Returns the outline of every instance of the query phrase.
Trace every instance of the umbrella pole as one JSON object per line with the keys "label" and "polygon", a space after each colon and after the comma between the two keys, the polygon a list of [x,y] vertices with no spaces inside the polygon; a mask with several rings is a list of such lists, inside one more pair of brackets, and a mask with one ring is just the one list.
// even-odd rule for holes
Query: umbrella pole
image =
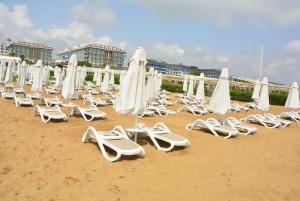
{"label": "umbrella pole", "polygon": [[136,115],[135,118],[135,126],[136,132],[134,136],[134,141],[137,142],[137,136],[138,132],[137,134],[138,124],[138,115]]}

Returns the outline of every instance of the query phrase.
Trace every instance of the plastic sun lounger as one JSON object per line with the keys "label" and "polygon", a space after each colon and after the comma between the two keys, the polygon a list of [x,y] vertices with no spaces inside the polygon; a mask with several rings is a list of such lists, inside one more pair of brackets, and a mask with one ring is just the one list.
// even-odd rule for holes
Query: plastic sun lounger
{"label": "plastic sun lounger", "polygon": [[204,120],[199,119],[192,123],[186,125],[186,129],[189,130],[191,130],[195,128],[206,129],[208,130],[216,136],[220,136],[219,134],[227,135],[223,138],[227,139],[233,137],[235,137],[239,135],[239,131],[235,128],[234,127],[221,125],[222,124],[215,119],[213,118],[208,118],[206,121]]}
{"label": "plastic sun lounger", "polygon": [[155,115],[155,113],[153,111],[149,110],[145,110],[140,114],[138,114],[138,116],[143,117],[151,117]]}
{"label": "plastic sun lounger", "polygon": [[203,115],[208,113],[208,111],[202,108],[200,108],[195,105],[184,105],[183,107],[178,109],[178,112],[189,112],[197,116]]}
{"label": "plastic sun lounger", "polygon": [[243,105],[241,105],[237,103],[233,103],[233,105],[241,110],[241,111],[245,111],[245,112],[250,110],[251,109]]}
{"label": "plastic sun lounger", "polygon": [[46,108],[41,107],[38,105],[36,105],[35,113],[35,117],[36,115],[40,115],[41,118],[44,123],[46,123],[50,121],[51,120],[60,120],[67,121],[68,119],[67,115],[61,111],[60,107],[57,105],[53,106],[55,107],[49,108],[48,107]]}
{"label": "plastic sun lounger", "polygon": [[32,99],[42,99],[43,97],[37,92],[33,92],[29,93],[26,93],[26,97],[30,97]]}
{"label": "plastic sun lounger", "polygon": [[168,106],[172,106],[174,104],[172,102],[165,100],[167,99],[160,98],[159,97],[158,102],[160,105]]}
{"label": "plastic sun lounger", "polygon": [[13,99],[14,97],[14,93],[12,92],[7,92],[3,91],[1,94],[2,98],[9,99]]}
{"label": "plastic sun lounger", "polygon": [[295,112],[284,112],[279,115],[279,116],[284,119],[292,120],[296,122],[300,122],[300,117],[299,113]]}
{"label": "plastic sun lounger", "polygon": [[250,102],[245,104],[244,105],[244,106],[249,108],[252,109],[257,109],[257,107],[256,103],[252,102]]}
{"label": "plastic sun lounger", "polygon": [[[167,152],[170,151],[176,147],[188,147],[190,144],[189,140],[179,135],[175,134],[173,134],[165,124],[161,122],[154,124],[154,127],[145,127],[144,125],[140,125],[138,129],[136,131],[138,130],[150,138],[156,148],[159,150]],[[160,145],[159,141],[162,141],[168,144],[170,145],[168,147],[164,147]],[[128,133],[132,129],[127,129]]]}
{"label": "plastic sun lounger", "polygon": [[98,106],[106,106],[107,104],[107,102],[106,101],[101,99],[102,98],[97,98],[90,95],[88,96],[83,96],[84,100],[84,105],[87,101],[88,102],[93,105]]}
{"label": "plastic sun lounger", "polygon": [[9,88],[13,88],[14,87],[13,83],[4,83],[4,87],[5,89]]}
{"label": "plastic sun lounger", "polygon": [[62,105],[62,100],[61,102],[57,96],[53,97],[55,98],[49,98],[43,97],[41,103],[41,104],[45,104],[47,107],[57,105]]}
{"label": "plastic sun lounger", "polygon": [[242,110],[240,107],[234,104],[231,104],[231,111],[236,112],[241,112]]}
{"label": "plastic sun lounger", "polygon": [[103,119],[107,118],[107,114],[105,112],[101,111],[95,106],[85,107],[75,106],[74,109],[73,114],[79,114],[83,117],[85,121],[91,121],[97,118],[99,118]]}
{"label": "plastic sun lounger", "polygon": [[14,95],[14,99],[16,107],[23,106],[21,105],[30,106],[34,106],[34,104],[31,98],[29,97],[17,97],[15,93]]}
{"label": "plastic sun lounger", "polygon": [[161,116],[162,115],[176,115],[176,112],[171,110],[166,109],[165,107],[161,105],[159,106],[155,106],[151,105],[153,106],[149,106],[145,109],[152,111],[157,114]]}
{"label": "plastic sun lounger", "polygon": [[273,120],[273,121],[281,123],[281,127],[286,127],[290,125],[291,123],[291,121],[284,119],[283,119],[278,116],[273,115],[275,114],[268,113],[264,115],[267,119]]}
{"label": "plastic sun lounger", "polygon": [[25,91],[23,87],[15,87],[13,90],[14,93],[25,93]]}
{"label": "plastic sun lounger", "polygon": [[252,134],[256,133],[257,129],[257,128],[252,126],[246,125],[245,124],[234,117],[228,117],[226,120],[228,124],[232,127],[234,127],[240,131],[242,133],[246,135]]}
{"label": "plastic sun lounger", "polygon": [[280,122],[276,122],[272,120],[268,119],[265,117],[261,115],[248,115],[246,118],[242,118],[241,120],[242,122],[246,122],[258,124],[263,126],[267,128],[277,128],[281,127],[281,123]]}
{"label": "plastic sun lounger", "polygon": [[[135,155],[142,156],[146,155],[144,150],[141,146],[134,142],[130,140],[126,134],[126,133],[122,127],[118,126],[117,126],[111,131],[98,131],[93,127],[88,127],[87,131],[84,134],[82,138],[82,142],[87,142],[91,139],[95,139],[97,143],[99,148],[103,155],[108,161],[113,162],[119,159],[123,155]],[[108,147],[116,152],[116,156],[110,156],[107,151],[105,147],[106,146]]]}
{"label": "plastic sun lounger", "polygon": [[51,87],[47,88],[45,88],[46,93],[49,94],[57,94],[57,90],[55,88]]}

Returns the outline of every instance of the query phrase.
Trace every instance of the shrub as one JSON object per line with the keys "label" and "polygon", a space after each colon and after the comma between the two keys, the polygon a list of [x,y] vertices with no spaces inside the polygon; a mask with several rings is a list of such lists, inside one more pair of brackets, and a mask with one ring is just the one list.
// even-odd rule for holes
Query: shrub
{"label": "shrub", "polygon": [[166,90],[170,92],[179,93],[183,93],[183,89],[182,91],[183,85],[177,84],[172,84],[167,81],[163,81],[162,84],[161,88]]}
{"label": "shrub", "polygon": [[269,98],[270,104],[275,105],[285,105],[285,104],[288,94],[283,92],[272,92],[269,94]]}

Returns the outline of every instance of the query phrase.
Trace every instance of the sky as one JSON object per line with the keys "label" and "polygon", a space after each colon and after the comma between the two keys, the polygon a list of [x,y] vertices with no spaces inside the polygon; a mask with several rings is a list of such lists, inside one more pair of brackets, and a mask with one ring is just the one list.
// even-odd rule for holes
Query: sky
{"label": "sky", "polygon": [[270,81],[279,82],[289,84],[295,81],[300,82],[300,0],[224,0],[220,1],[212,0],[96,0],[54,0],[50,1],[26,0],[0,0],[0,41],[10,38],[15,41],[24,40],[46,44],[54,47],[53,58],[58,52],[82,43],[98,43],[120,47],[127,51],[127,61],[131,57],[135,49],[140,46],[144,47],[148,58],[164,61],[176,64],[196,65],[202,68],[229,68],[230,74],[255,79],[259,78],[260,48],[264,46],[262,75],[269,77]]}

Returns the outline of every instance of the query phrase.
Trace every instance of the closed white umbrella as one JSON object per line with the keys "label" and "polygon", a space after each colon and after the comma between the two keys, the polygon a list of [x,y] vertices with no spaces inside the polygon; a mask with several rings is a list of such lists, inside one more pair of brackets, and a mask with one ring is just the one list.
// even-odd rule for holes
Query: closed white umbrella
{"label": "closed white umbrella", "polygon": [[266,77],[264,77],[261,83],[261,90],[260,95],[258,101],[257,108],[263,111],[268,111],[270,105],[269,104],[269,100],[268,83],[268,78]]}
{"label": "closed white umbrella", "polygon": [[120,80],[119,78],[120,86],[121,86],[126,75],[126,71],[124,70],[122,70],[120,74]]}
{"label": "closed white umbrella", "polygon": [[72,54],[70,59],[68,63],[67,71],[65,79],[63,85],[61,95],[66,99],[71,99],[76,93],[76,81],[77,63],[77,56],[74,54]]}
{"label": "closed white umbrella", "polygon": [[188,88],[188,76],[185,76],[184,78],[183,87],[183,91],[186,92],[187,92]]}
{"label": "closed white umbrella", "polygon": [[84,65],[84,67],[82,67],[80,79],[80,86],[83,86],[84,85],[87,74],[87,69]]}
{"label": "closed white umbrella", "polygon": [[6,63],[4,60],[0,60],[0,82],[2,82],[4,78],[5,73]]}
{"label": "closed white umbrella", "polygon": [[13,79],[13,65],[11,61],[10,63],[9,61],[8,66],[6,70],[5,78],[4,82],[11,82]]}
{"label": "closed white umbrella", "polygon": [[102,74],[100,69],[96,70],[98,71],[98,77],[97,75],[96,85],[99,86],[101,85],[102,81]]}
{"label": "closed white umbrella", "polygon": [[33,81],[31,90],[35,92],[40,92],[42,91],[43,83],[43,73],[42,60],[38,60],[36,64],[35,65],[33,72],[34,76],[33,77]]}
{"label": "closed white umbrella", "polygon": [[82,67],[80,66],[78,66],[76,72],[76,88],[79,89],[81,85],[81,79]]}
{"label": "closed white umbrella", "polygon": [[110,79],[109,83],[110,85],[114,85],[115,84],[114,77],[114,71],[111,71]]}
{"label": "closed white umbrella", "polygon": [[94,71],[93,77],[93,81],[96,82],[99,75],[99,69],[94,68],[93,72]]}
{"label": "closed white umbrella", "polygon": [[286,99],[285,107],[287,108],[294,109],[298,109],[299,107],[300,102],[299,101],[299,88],[297,82],[295,82],[291,85],[290,89],[287,100]]}
{"label": "closed white umbrella", "polygon": [[219,114],[224,115],[225,115],[225,113],[231,109],[230,91],[229,88],[229,75],[228,70],[227,68],[223,68],[221,73],[219,77],[219,80],[215,88],[210,100],[210,104],[209,106],[212,111]]}
{"label": "closed white umbrella", "polygon": [[194,78],[195,77],[191,76],[190,75],[189,84],[187,95],[187,96],[192,97],[194,94]]}
{"label": "closed white umbrella", "polygon": [[154,93],[158,93],[161,89],[162,81],[162,77],[160,73],[159,74],[157,70],[155,70],[155,72],[156,76],[154,75],[156,78],[155,81],[154,86],[155,84],[155,88]]}
{"label": "closed white umbrella", "polygon": [[195,99],[201,102],[201,103],[205,101],[205,96],[204,81],[204,73],[201,73],[200,75],[199,82],[196,94]]}
{"label": "closed white umbrella", "polygon": [[139,46],[136,50],[133,56],[130,61],[129,67],[125,78],[121,87],[119,95],[116,100],[114,107],[116,111],[123,114],[130,113],[136,115],[143,111],[146,105],[145,90],[145,66],[147,61],[146,58],[146,54],[143,48]]}
{"label": "closed white umbrella", "polygon": [[145,88],[145,95],[146,101],[148,101],[152,99],[154,97],[155,93],[155,88],[154,73],[154,69],[152,66],[149,70],[147,81]]}
{"label": "closed white umbrella", "polygon": [[260,92],[261,85],[259,80],[256,80],[252,96],[252,98],[256,103],[258,101]]}
{"label": "closed white umbrella", "polygon": [[60,87],[62,84],[62,69],[60,67],[56,67],[55,72],[55,85],[56,87]]}
{"label": "closed white umbrella", "polygon": [[103,81],[100,88],[102,92],[107,93],[109,90],[109,82],[110,72],[110,68],[108,64],[107,67],[106,65],[104,72],[105,70]]}
{"label": "closed white umbrella", "polygon": [[23,87],[25,85],[26,79],[26,67],[27,69],[26,61],[23,61],[19,68],[19,73],[18,77],[17,82],[20,87]]}

